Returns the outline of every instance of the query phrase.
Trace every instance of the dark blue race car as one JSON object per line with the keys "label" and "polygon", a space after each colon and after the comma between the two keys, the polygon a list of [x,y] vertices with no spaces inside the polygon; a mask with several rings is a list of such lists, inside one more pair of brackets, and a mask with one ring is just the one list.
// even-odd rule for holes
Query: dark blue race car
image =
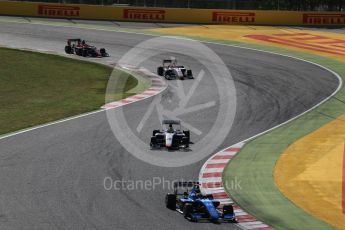
{"label": "dark blue race car", "polygon": [[[205,196],[201,195],[199,186],[198,182],[175,182],[174,185],[174,194],[168,193],[166,196],[165,202],[168,209],[175,210],[184,215],[185,218],[191,221],[198,222],[196,221],[207,220],[217,223],[221,221],[230,222],[236,222],[236,219],[233,207],[231,204],[220,207],[220,202],[213,199],[212,195],[207,195]],[[177,192],[179,187],[186,188],[185,192],[181,193]],[[189,188],[193,188],[189,191],[188,190]]]}

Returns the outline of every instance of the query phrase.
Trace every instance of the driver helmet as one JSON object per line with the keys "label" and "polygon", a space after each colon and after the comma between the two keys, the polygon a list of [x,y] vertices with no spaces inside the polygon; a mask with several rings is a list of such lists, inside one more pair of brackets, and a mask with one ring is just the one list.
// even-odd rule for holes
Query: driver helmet
{"label": "driver helmet", "polygon": [[200,193],[200,186],[198,185],[194,185],[194,190],[196,193]]}
{"label": "driver helmet", "polygon": [[168,132],[173,132],[174,131],[171,123],[170,125],[169,123]]}

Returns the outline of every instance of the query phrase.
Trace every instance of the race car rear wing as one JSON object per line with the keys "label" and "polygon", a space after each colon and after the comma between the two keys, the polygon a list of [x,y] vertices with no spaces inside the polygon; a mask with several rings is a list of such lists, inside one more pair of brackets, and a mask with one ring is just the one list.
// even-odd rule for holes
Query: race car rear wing
{"label": "race car rear wing", "polygon": [[[177,182],[174,182],[174,186],[173,184],[174,189],[174,193],[177,195],[182,195],[189,191],[189,188],[193,188],[195,186],[199,186],[200,184],[199,182],[191,181],[181,181]],[[180,188],[186,188],[186,191],[183,193],[178,193],[178,189]]]}
{"label": "race car rear wing", "polygon": [[77,41],[81,42],[81,39],[80,38],[77,38],[73,39],[68,39],[68,41],[73,42]]}
{"label": "race car rear wing", "polygon": [[163,66],[168,65],[168,66],[171,65],[176,66],[177,64],[177,60],[175,59],[164,59],[163,62]]}
{"label": "race car rear wing", "polygon": [[179,125],[182,123],[178,120],[163,120],[162,122],[163,126],[165,124],[170,124]]}

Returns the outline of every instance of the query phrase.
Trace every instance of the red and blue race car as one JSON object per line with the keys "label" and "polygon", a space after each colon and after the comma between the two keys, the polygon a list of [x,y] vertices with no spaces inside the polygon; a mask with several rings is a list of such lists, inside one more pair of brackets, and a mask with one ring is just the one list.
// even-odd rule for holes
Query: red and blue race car
{"label": "red and blue race car", "polygon": [[[174,193],[169,193],[166,195],[165,202],[167,209],[175,210],[184,215],[185,218],[191,221],[196,222],[203,220],[207,220],[215,223],[224,222],[230,222],[237,223],[236,218],[233,207],[231,204],[221,206],[219,201],[213,199],[212,195],[208,195],[204,196],[200,194],[199,182],[174,182]],[[177,192],[179,187],[187,188],[185,192],[181,193]],[[189,192],[188,188],[192,188]]]}

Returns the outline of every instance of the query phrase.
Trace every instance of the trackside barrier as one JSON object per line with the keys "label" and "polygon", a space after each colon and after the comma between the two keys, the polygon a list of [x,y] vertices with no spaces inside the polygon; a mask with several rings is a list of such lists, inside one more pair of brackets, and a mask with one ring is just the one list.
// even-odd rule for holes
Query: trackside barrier
{"label": "trackside barrier", "polygon": [[0,15],[27,16],[58,18],[81,19],[110,20],[127,21],[158,22],[193,23],[220,24],[261,25],[327,25],[340,26],[345,25],[345,12],[303,12],[281,11],[246,11],[224,10],[200,9],[164,8],[125,7],[88,5],[68,4],[56,4],[42,3],[3,1],[0,0]]}

